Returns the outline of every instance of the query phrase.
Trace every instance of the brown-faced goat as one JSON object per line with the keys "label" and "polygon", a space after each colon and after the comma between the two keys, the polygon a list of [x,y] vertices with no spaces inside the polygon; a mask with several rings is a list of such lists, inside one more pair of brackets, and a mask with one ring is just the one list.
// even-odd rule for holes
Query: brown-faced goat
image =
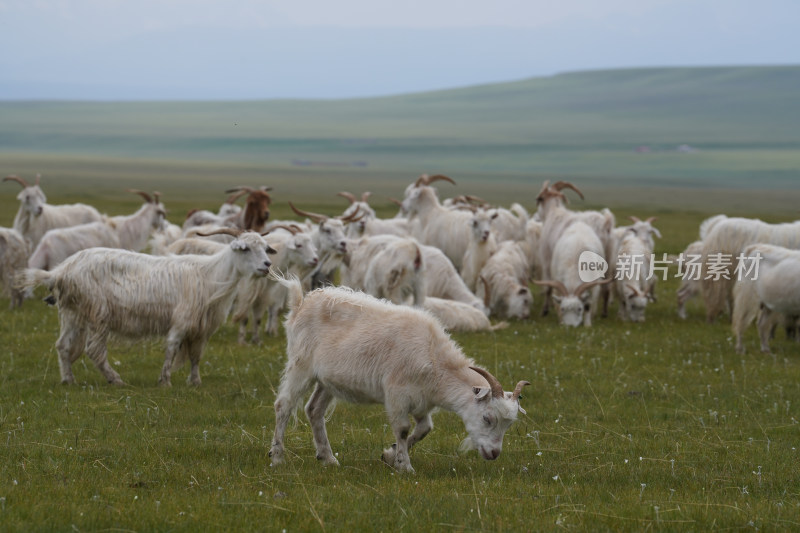
{"label": "brown-faced goat", "polygon": [[24,288],[44,284],[53,294],[48,300],[58,306],[61,331],[56,346],[58,354],[62,383],[74,383],[72,364],[84,351],[108,382],[119,385],[124,382],[107,361],[107,339],[112,333],[133,338],[140,338],[153,335],[166,336],[165,360],[159,380],[162,385],[170,385],[171,369],[189,359],[192,368],[187,382],[200,385],[199,362],[208,340],[226,317],[239,284],[246,279],[267,274],[271,263],[267,256],[269,248],[265,240],[257,233],[225,228],[237,238],[214,255],[154,256],[122,250],[95,248],[78,252],[51,271],[28,269],[21,274],[20,286]]}
{"label": "brown-faced goat", "polygon": [[[304,409],[312,426],[317,459],[325,464],[337,465],[338,461],[332,452],[325,428],[325,411],[334,397],[357,403],[379,403],[384,404],[396,443],[383,451],[382,459],[399,471],[413,472],[409,456],[411,447],[425,437],[433,427],[431,413],[437,407],[454,412],[462,418],[469,435],[462,447],[478,449],[483,459],[492,460],[500,456],[504,434],[518,416],[520,391],[527,381],[520,381],[513,392],[504,392],[497,379],[465,356],[434,317],[423,311],[408,306],[398,306],[346,288],[330,287],[311,292],[304,297],[299,281],[279,279],[290,291],[290,313],[285,323],[287,334],[287,360],[275,402],[276,426],[269,454],[274,465],[284,462],[284,437],[287,424],[309,388],[316,386]],[[410,416],[417,422],[412,432]]]}

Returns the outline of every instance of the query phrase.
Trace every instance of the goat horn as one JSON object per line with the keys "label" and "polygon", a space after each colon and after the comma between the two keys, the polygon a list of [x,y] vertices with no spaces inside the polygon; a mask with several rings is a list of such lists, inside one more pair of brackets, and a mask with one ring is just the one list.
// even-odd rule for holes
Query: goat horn
{"label": "goat horn", "polygon": [[240,229],[236,228],[219,228],[207,233],[203,233],[197,232],[196,235],[203,237],[205,237],[223,234],[232,236],[237,237],[242,234],[245,230]]}
{"label": "goat horn", "polygon": [[39,173],[37,173],[35,179],[35,185],[38,186],[40,182],[41,176],[41,174]]}
{"label": "goat horn", "polygon": [[628,218],[635,223],[640,222],[642,221],[637,217],[635,216],[629,216]]}
{"label": "goat horn", "polygon": [[652,216],[645,220],[646,223],[651,223],[657,220],[659,218],[655,216]]}
{"label": "goat horn", "polygon": [[150,194],[144,191],[139,190],[135,189],[126,189],[126,192],[130,192],[136,194],[138,194],[144,198],[147,203],[153,203],[153,200]]}
{"label": "goat horn", "polygon": [[484,304],[487,309],[490,305],[491,296],[489,284],[484,276],[480,275],[479,278],[483,283],[484,287]]}
{"label": "goat horn", "polygon": [[614,280],[612,278],[605,279],[600,279],[588,282],[585,282],[579,285],[573,292],[574,295],[579,297],[582,293],[591,288],[598,285],[609,283]]}
{"label": "goat horn", "polygon": [[521,391],[524,386],[526,386],[530,385],[530,382],[526,381],[519,381],[516,386],[512,394],[512,399],[518,401]]}
{"label": "goat horn", "polygon": [[337,196],[340,196],[349,200],[350,204],[354,204],[357,200],[355,196],[351,193],[349,192],[343,191],[337,193]]}
{"label": "goat horn", "polygon": [[428,174],[421,174],[415,183],[415,187],[419,187],[421,185],[428,185],[430,177]]}
{"label": "goat horn", "polygon": [[569,292],[566,287],[561,281],[555,280],[533,280],[533,283],[537,285],[551,287],[559,291],[563,296],[568,296]]}
{"label": "goat horn", "polygon": [[[359,206],[355,211],[346,217],[340,218],[342,217],[335,217],[340,219],[342,222],[347,223],[357,222],[366,216],[366,212],[362,212]],[[355,216],[361,214],[357,217]]]}
{"label": "goat horn", "polygon": [[447,181],[456,186],[456,182],[451,178],[445,175],[440,174],[436,174],[438,175],[431,176],[427,179],[427,183],[425,184],[429,185],[434,182],[437,181]]}
{"label": "goat horn", "polygon": [[268,192],[273,190],[273,187],[269,186],[262,186],[258,188],[263,192]]}
{"label": "goat horn", "polygon": [[230,190],[225,192],[235,191],[226,198],[225,203],[231,205],[235,203],[238,199],[248,193],[248,191],[244,189],[237,190]]}
{"label": "goat horn", "polygon": [[367,203],[368,199],[371,195],[371,192],[367,191],[366,191],[362,193],[361,198],[361,202],[366,203]]}
{"label": "goat horn", "polygon": [[277,229],[283,229],[289,231],[293,235],[295,235],[301,231],[299,227],[280,224],[277,224],[272,226],[265,232],[260,235],[264,236],[268,234]]}
{"label": "goat horn", "polygon": [[504,393],[501,385],[499,381],[494,376],[484,369],[477,367],[470,366],[469,368],[473,370],[485,378],[490,386],[493,398],[504,398]]}
{"label": "goat horn", "polygon": [[154,191],[153,194],[154,199],[154,203],[160,203],[161,193],[158,191]]}
{"label": "goat horn", "polygon": [[569,182],[563,181],[558,181],[551,186],[553,189],[560,192],[563,189],[567,188],[571,189],[577,193],[582,200],[584,199],[584,195],[576,186]]}
{"label": "goat horn", "polygon": [[297,208],[291,203],[293,202],[288,202],[290,207],[294,212],[300,216],[307,217],[318,223],[320,223],[328,219],[329,217],[325,215],[304,211]]}
{"label": "goat horn", "polygon": [[3,178],[3,181],[15,181],[19,183],[23,188],[27,188],[29,186],[25,180],[18,176],[14,175],[10,175]]}
{"label": "goat horn", "polygon": [[254,192],[256,190],[255,189],[249,186],[238,186],[233,188],[225,190],[225,193],[233,193],[243,191],[250,193]]}
{"label": "goat horn", "polygon": [[480,205],[486,204],[485,200],[477,196],[471,195],[465,195],[465,199],[470,202],[472,203],[476,203]]}
{"label": "goat horn", "polygon": [[398,206],[398,207],[402,207],[402,202],[394,198],[389,197],[389,201]]}

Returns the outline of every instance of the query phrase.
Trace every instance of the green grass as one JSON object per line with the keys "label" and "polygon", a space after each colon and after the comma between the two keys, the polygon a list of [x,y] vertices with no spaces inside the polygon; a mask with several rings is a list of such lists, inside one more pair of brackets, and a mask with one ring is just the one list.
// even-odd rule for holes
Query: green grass
{"label": "green grass", "polygon": [[[0,440],[0,514],[4,530],[311,530],[666,530],[748,529],[795,530],[800,526],[800,460],[797,440],[800,399],[799,346],[777,334],[773,356],[758,354],[754,330],[747,333],[748,355],[735,355],[728,324],[705,325],[700,303],[690,303],[688,321],[678,319],[674,310],[675,278],[658,285],[659,302],[649,308],[646,324],[624,324],[613,314],[590,329],[564,330],[553,316],[515,323],[500,332],[455,335],[466,353],[491,370],[508,388],[521,379],[532,381],[521,402],[528,412],[506,434],[503,454],[494,463],[456,450],[466,431],[457,416],[443,411],[434,417],[435,430],[411,452],[416,475],[397,475],[377,458],[392,439],[381,407],[338,404],[328,423],[329,436],[342,467],[329,469],[316,464],[310,430],[302,414],[286,434],[288,464],[272,468],[267,456],[274,420],[272,405],[284,360],[285,337],[267,339],[261,347],[236,345],[234,327],[226,323],[212,338],[201,365],[203,385],[194,389],[183,382],[186,368],[176,373],[172,389],[156,386],[163,355],[159,340],[112,343],[109,359],[129,385],[117,388],[107,385],[85,357],[74,364],[77,386],[60,386],[54,342],[58,334],[57,311],[34,299],[12,313],[0,299]],[[658,224],[665,236],[656,252],[681,250],[693,237],[703,213],[662,213]]]}

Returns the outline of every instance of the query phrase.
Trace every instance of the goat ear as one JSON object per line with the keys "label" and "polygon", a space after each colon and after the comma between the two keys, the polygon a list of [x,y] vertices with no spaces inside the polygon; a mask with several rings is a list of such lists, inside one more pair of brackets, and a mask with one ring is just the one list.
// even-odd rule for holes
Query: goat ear
{"label": "goat ear", "polygon": [[230,246],[233,250],[242,251],[246,250],[247,248],[247,244],[243,241],[239,239],[233,239],[235,240],[231,241]]}
{"label": "goat ear", "polygon": [[482,401],[486,400],[490,398],[491,389],[489,388],[477,387],[473,387],[473,391],[476,397],[476,401]]}
{"label": "goat ear", "polygon": [[268,244],[266,250],[267,254],[273,255],[278,253],[278,251],[270,246]]}
{"label": "goat ear", "polygon": [[560,304],[562,300],[562,296],[556,294],[553,294],[551,295],[552,299],[557,303],[555,304]]}
{"label": "goat ear", "polygon": [[523,295],[529,292],[529,289],[525,287],[524,287],[520,289],[519,288],[518,295]]}

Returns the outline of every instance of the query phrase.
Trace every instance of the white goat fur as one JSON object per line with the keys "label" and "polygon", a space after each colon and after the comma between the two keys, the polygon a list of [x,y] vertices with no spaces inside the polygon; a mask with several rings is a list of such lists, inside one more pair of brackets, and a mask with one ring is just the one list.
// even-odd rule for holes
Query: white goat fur
{"label": "white goat fur", "polygon": [[[284,462],[284,435],[287,424],[310,386],[317,383],[305,410],[311,424],[318,459],[325,464],[338,465],[326,434],[324,413],[334,397],[357,403],[382,403],[385,407],[396,443],[384,451],[382,459],[400,471],[413,472],[409,457],[409,449],[430,431],[433,425],[430,413],[437,407],[457,413],[463,420],[469,436],[463,445],[478,449],[485,459],[494,459],[501,453],[503,436],[519,412],[519,391],[526,382],[520,382],[513,393],[504,393],[495,379],[479,374],[435,318],[426,312],[412,307],[398,306],[342,287],[330,287],[314,291],[303,297],[299,281],[280,280],[290,289],[290,313],[285,323],[287,334],[287,360],[275,402],[276,424],[270,454],[273,465]],[[417,422],[412,433],[409,417]]]}
{"label": "white goat fur", "polygon": [[28,252],[28,247],[26,242],[17,230],[9,228],[0,228],[0,281],[3,287],[3,294],[10,298],[10,308],[13,309],[22,305],[24,297],[23,292],[14,286],[14,280],[15,276],[26,267]]}
{"label": "white goat fur", "polygon": [[[614,262],[614,286],[619,305],[618,314],[621,319],[636,322],[644,322],[646,307],[649,300],[648,296],[651,287],[650,270],[652,250],[646,240],[642,239],[641,234],[632,229],[627,229],[620,240]],[[626,261],[627,265],[622,269],[623,275],[618,275],[616,268],[620,265],[620,261]]]}
{"label": "white goat fur", "polygon": [[470,305],[458,301],[431,297],[426,297],[422,308],[435,316],[446,330],[453,332],[464,332],[493,331],[508,327],[508,322],[502,322],[492,325],[488,317],[481,311]]}
{"label": "white goat fur", "polygon": [[75,382],[71,365],[84,351],[110,383],[123,384],[119,375],[107,362],[107,339],[111,333],[136,338],[152,335],[166,336],[165,360],[159,382],[169,386],[172,368],[188,358],[191,362],[190,383],[200,385],[199,362],[208,339],[226,317],[240,280],[267,273],[270,264],[266,252],[267,244],[258,233],[245,232],[221,251],[211,256],[190,255],[157,257],[123,250],[95,248],[78,252],[49,272],[29,269],[22,274],[22,287],[44,285],[51,291],[59,310],[61,333],[56,345],[63,384]]}
{"label": "white goat fur", "polygon": [[100,221],[63,228],[52,229],[45,233],[28,261],[29,268],[34,268],[48,270],[53,268],[68,257],[81,250],[96,247],[119,248],[134,251],[141,251],[147,244],[151,234],[162,225],[166,212],[162,203],[147,202],[131,215],[105,217]]}
{"label": "white goat fur", "polygon": [[498,217],[497,212],[482,210],[473,213],[470,223],[470,240],[462,260],[461,277],[469,290],[475,293],[479,274],[486,262],[497,249],[497,241],[492,226],[493,221]]}
{"label": "white goat fur", "polygon": [[[701,287],[708,321],[712,321],[721,313],[731,308],[733,283],[736,277],[733,272],[738,256],[748,245],[759,243],[771,244],[791,249],[800,249],[800,221],[777,224],[769,224],[757,219],[737,218],[727,218],[716,223],[703,241],[702,274]],[[708,265],[718,257],[727,257],[728,266],[722,269],[730,279],[721,278],[717,280],[708,275]]]}
{"label": "white goat fur", "polygon": [[[686,302],[701,293],[701,286],[700,279],[697,279],[693,276],[686,276],[686,272],[679,272],[682,276],[680,285],[677,291],[677,309],[679,317],[685,319],[687,318],[685,307]],[[687,260],[692,257],[701,257],[703,249],[703,240],[714,226],[719,222],[726,219],[727,215],[717,215],[704,220],[700,225],[699,230],[699,239],[689,244],[682,254],[684,259]]]}
{"label": "white goat fur", "polygon": [[21,234],[30,244],[30,250],[33,250],[47,231],[52,229],[72,226],[101,220],[102,216],[94,207],[81,203],[73,204],[55,205],[47,204],[46,196],[38,185],[30,185],[24,187],[17,197],[21,204],[13,223],[13,228]]}
{"label": "white goat fur", "polygon": [[[498,245],[496,252],[487,260],[479,274],[479,279],[476,285],[476,293],[485,295],[484,304],[490,311],[491,315],[503,318],[512,318],[525,319],[529,317],[533,298],[528,285],[529,267],[524,253],[520,245],[513,241],[504,241]],[[486,296],[488,290],[488,299]]]}
{"label": "white goat fur", "polygon": [[757,244],[746,247],[743,251],[745,257],[761,256],[757,276],[748,276],[736,281],[733,290],[734,299],[732,315],[732,327],[736,340],[736,351],[741,354],[745,352],[742,338],[744,331],[760,313],[757,324],[762,352],[770,353],[769,342],[775,319],[774,314],[778,314],[795,319],[800,315],[800,251],[767,244]]}

